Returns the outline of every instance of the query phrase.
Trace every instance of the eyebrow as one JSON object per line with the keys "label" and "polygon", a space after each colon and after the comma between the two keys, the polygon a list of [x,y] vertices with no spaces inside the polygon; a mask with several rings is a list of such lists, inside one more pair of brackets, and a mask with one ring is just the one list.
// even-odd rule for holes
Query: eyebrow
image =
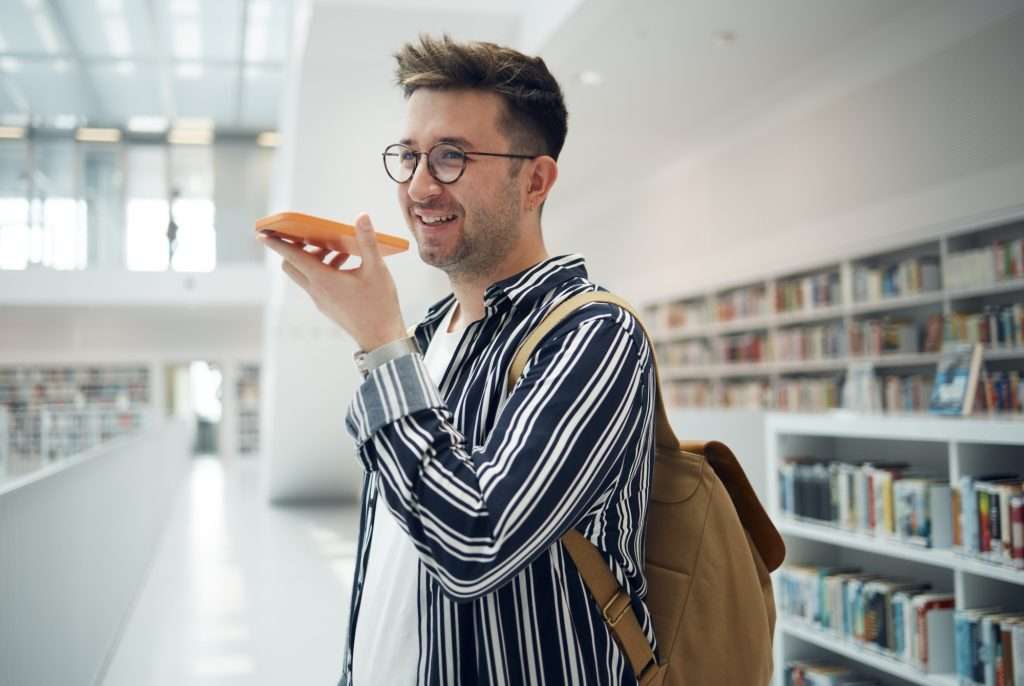
{"label": "eyebrow", "polygon": [[[465,148],[473,148],[472,143],[468,140],[462,137],[454,136],[445,136],[447,137],[442,137],[437,140],[438,143],[446,143],[455,144]],[[400,144],[411,147],[415,141],[409,138],[404,138],[399,141]]]}

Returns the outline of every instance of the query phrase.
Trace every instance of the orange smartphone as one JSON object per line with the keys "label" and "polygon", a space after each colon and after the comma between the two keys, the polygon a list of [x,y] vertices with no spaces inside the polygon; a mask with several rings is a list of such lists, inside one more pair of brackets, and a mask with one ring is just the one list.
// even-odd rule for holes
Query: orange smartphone
{"label": "orange smartphone", "polygon": [[[295,242],[312,245],[328,250],[346,253],[353,255],[361,255],[355,232],[355,227],[351,225],[297,212],[284,212],[265,217],[256,221],[255,228],[257,232],[263,232]],[[406,251],[409,247],[409,241],[401,237],[377,232],[375,233],[382,255],[387,256]]]}

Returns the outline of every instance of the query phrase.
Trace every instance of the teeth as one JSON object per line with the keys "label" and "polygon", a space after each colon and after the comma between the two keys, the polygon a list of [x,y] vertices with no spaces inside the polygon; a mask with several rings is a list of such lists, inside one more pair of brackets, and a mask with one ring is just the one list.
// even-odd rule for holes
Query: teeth
{"label": "teeth", "polygon": [[448,215],[450,216],[432,218],[420,217],[424,224],[435,224],[454,219],[456,215]]}

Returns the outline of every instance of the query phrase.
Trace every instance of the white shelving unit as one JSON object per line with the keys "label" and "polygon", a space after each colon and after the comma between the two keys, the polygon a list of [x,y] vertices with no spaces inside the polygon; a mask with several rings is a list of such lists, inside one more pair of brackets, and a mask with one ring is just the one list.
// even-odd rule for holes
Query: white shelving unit
{"label": "white shelving unit", "polygon": [[[658,351],[668,399],[676,406],[730,406],[737,401],[728,389],[746,385],[739,402],[768,409],[823,410],[839,406],[842,383],[854,363],[871,362],[880,376],[932,378],[939,355],[934,339],[928,341],[929,318],[941,318],[944,326],[953,315],[1024,303],[1024,261],[1017,256],[1010,260],[1010,271],[994,259],[996,246],[1009,246],[1024,237],[1024,216],[993,225],[969,226],[928,239],[783,273],[777,273],[701,291],[677,294],[645,304],[645,317]],[[906,338],[917,337],[913,345],[895,345],[896,351],[853,351],[853,330],[868,321],[885,321],[905,327]],[[995,362],[998,369],[1024,369],[1024,345],[994,347],[986,352],[986,362]],[[786,337],[808,336],[808,345],[784,355]],[[880,282],[887,269],[901,288],[882,288]],[[737,347],[729,354],[731,338],[747,336]],[[827,343],[824,355],[816,352],[820,342]],[[797,408],[787,405],[796,398]]]}
{"label": "white shelving unit", "polygon": [[260,444],[259,425],[260,387],[260,366],[255,364],[247,364],[240,367],[237,383],[238,413],[238,451],[240,455],[253,455],[258,453]]}
{"label": "white shelving unit", "polygon": [[[768,412],[765,425],[768,510],[787,543],[787,564],[856,566],[867,572],[929,581],[935,590],[954,593],[957,610],[1001,604],[1013,610],[1024,610],[1024,571],[971,557],[953,549],[924,548],[816,522],[791,518],[781,512],[778,468],[786,458],[803,456],[852,462],[868,460],[902,460],[915,468],[948,478],[953,484],[963,475],[977,475],[995,470],[1024,473],[1024,416],[987,419],[938,417],[918,414],[890,415],[862,415],[840,412],[809,414]],[[852,663],[888,685],[956,686],[957,680],[953,674],[926,674],[896,658],[780,613],[775,642],[776,684],[782,684],[786,661],[822,656]]]}

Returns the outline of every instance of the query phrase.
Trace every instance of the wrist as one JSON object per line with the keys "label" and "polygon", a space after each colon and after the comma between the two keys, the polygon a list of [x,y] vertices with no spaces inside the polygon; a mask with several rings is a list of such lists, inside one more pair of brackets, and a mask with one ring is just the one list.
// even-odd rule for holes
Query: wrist
{"label": "wrist", "polygon": [[390,361],[404,356],[419,351],[414,338],[405,335],[368,350],[359,350],[354,355],[355,364],[364,375]]}

